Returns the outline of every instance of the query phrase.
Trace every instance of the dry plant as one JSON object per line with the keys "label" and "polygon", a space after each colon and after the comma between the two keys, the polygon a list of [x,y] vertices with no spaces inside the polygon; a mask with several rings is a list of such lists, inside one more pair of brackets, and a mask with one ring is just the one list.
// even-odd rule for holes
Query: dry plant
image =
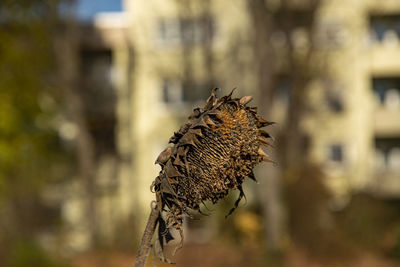
{"label": "dry plant", "polygon": [[221,98],[216,97],[216,89],[213,89],[203,108],[195,108],[185,124],[168,141],[174,145],[166,148],[158,157],[156,161],[162,168],[151,187],[156,196],[156,203],[152,210],[139,249],[136,266],[144,266],[150,247],[151,239],[158,224],[158,239],[156,243],[160,250],[159,256],[163,261],[170,262],[163,254],[165,244],[174,239],[171,233],[171,229],[176,229],[180,234],[180,243],[175,249],[174,253],[183,245],[183,233],[182,224],[184,215],[190,216],[189,211],[194,210],[200,211],[200,205],[206,201],[214,203],[223,198],[232,190],[238,189],[240,194],[228,216],[237,208],[240,201],[245,195],[243,191],[242,184],[246,177],[256,181],[252,169],[259,163],[263,161],[271,161],[261,147],[272,145],[269,141],[270,135],[260,128],[273,124],[257,114],[257,108],[245,106],[252,100],[252,96],[245,96],[241,98],[232,98],[233,91],[228,95]]}

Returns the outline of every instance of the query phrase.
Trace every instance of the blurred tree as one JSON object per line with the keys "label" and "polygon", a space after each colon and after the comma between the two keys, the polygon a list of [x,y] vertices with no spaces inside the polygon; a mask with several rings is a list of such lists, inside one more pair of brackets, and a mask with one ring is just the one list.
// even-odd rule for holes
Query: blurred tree
{"label": "blurred tree", "polygon": [[[304,114],[306,103],[306,89],[313,73],[311,69],[313,63],[312,56],[315,51],[314,42],[314,30],[316,14],[320,1],[316,0],[293,1],[289,0],[275,1],[253,0],[248,3],[250,17],[252,17],[254,45],[254,55],[255,59],[257,88],[260,96],[260,105],[263,115],[267,118],[271,118],[271,110],[278,86],[282,81],[282,76],[289,80],[291,85],[290,100],[288,108],[287,120],[282,130],[277,153],[274,158],[280,161],[281,171],[294,170],[303,166],[306,152],[305,135],[299,125],[300,120]],[[267,245],[270,251],[279,252],[282,248],[286,234],[282,197],[282,175],[276,166],[265,166],[263,180],[267,181],[262,189]]]}
{"label": "blurred tree", "polygon": [[59,138],[57,118],[62,110],[60,103],[60,94],[53,88],[52,79],[54,79],[51,29],[54,25],[49,24],[49,2],[60,3],[60,1],[43,1],[39,0],[21,1],[4,0],[0,2],[0,53],[1,57],[0,64],[0,204],[1,208],[0,217],[1,227],[0,242],[7,242],[8,246],[0,246],[0,252],[3,256],[10,255],[8,250],[13,250],[13,245],[19,240],[29,240],[45,227],[49,228],[59,223],[59,213],[57,209],[43,199],[40,193],[46,185],[62,181],[67,175],[68,155]]}
{"label": "blurred tree", "polygon": [[[64,5],[62,17],[57,16],[53,16],[53,24],[57,24],[60,26],[57,30],[53,32],[53,40],[57,73],[57,77],[59,82],[59,87],[66,109],[66,113],[69,119],[76,128],[75,145],[75,153],[78,166],[78,176],[84,180],[85,199],[87,200],[85,211],[88,219],[88,230],[90,233],[91,243],[96,246],[99,242],[99,234],[97,218],[96,199],[96,187],[95,183],[96,159],[95,143],[93,137],[90,132],[85,106],[84,92],[80,85],[80,70],[81,64],[79,55],[80,51],[79,44],[79,28],[76,19],[74,5]],[[53,9],[53,14],[56,14],[57,5],[52,5]],[[91,103],[96,105],[99,103]]]}

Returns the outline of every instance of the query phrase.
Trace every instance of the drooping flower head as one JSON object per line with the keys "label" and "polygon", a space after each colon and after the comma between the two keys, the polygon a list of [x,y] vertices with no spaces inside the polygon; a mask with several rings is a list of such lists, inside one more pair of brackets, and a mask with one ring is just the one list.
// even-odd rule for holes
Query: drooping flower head
{"label": "drooping flower head", "polygon": [[250,95],[239,98],[232,98],[232,93],[221,98],[216,97],[216,89],[213,89],[203,108],[195,108],[185,124],[168,141],[174,145],[166,148],[158,157],[156,161],[162,168],[158,176],[153,183],[152,187],[156,195],[157,204],[161,211],[158,220],[158,237],[162,249],[164,244],[173,239],[169,229],[174,228],[178,230],[183,241],[182,221],[184,214],[188,214],[189,210],[200,210],[200,204],[207,200],[215,203],[226,196],[230,190],[238,189],[240,193],[239,197],[227,216],[231,214],[237,207],[244,195],[242,184],[246,177],[255,180],[252,169],[259,163],[263,161],[270,161],[268,157],[260,147],[269,144],[270,135],[260,128],[273,124],[265,120],[257,114],[257,108],[245,106],[253,99]]}

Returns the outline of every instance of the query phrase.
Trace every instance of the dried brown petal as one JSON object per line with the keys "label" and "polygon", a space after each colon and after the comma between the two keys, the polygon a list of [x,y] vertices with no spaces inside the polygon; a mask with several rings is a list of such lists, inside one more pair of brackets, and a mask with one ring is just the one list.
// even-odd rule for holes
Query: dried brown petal
{"label": "dried brown petal", "polygon": [[266,138],[271,138],[271,136],[270,136],[268,132],[267,134],[267,132],[263,130],[259,130],[260,136],[262,136]]}
{"label": "dried brown petal", "polygon": [[252,96],[244,96],[241,98],[240,99],[239,103],[244,106],[245,105],[250,102],[253,98]]}
{"label": "dried brown petal", "polygon": [[274,122],[272,122],[266,121],[266,120],[259,116],[257,116],[258,123],[258,127],[260,128],[274,124]]}
{"label": "dried brown petal", "polygon": [[184,146],[179,146],[177,149],[177,156],[186,156],[186,152],[184,151],[186,151]]}
{"label": "dried brown petal", "polygon": [[174,165],[185,166],[183,162],[181,160],[179,156],[177,155],[173,163]]}
{"label": "dried brown petal", "polygon": [[179,144],[182,145],[191,145],[196,146],[196,145],[198,141],[195,135],[196,134],[190,133],[186,133],[184,136],[183,135],[179,141]]}
{"label": "dried brown petal", "polygon": [[217,124],[208,116],[204,116],[204,120],[206,124],[211,126],[215,126]]}
{"label": "dried brown petal", "polygon": [[190,128],[189,133],[192,133],[201,137],[203,136],[201,129],[197,128],[198,129],[191,129]]}
{"label": "dried brown petal", "polygon": [[208,98],[204,107],[204,111],[205,110],[209,109],[217,103],[216,90],[217,92],[218,88],[214,88],[212,91],[211,96]]}
{"label": "dried brown petal", "polygon": [[203,127],[208,127],[208,126],[204,120],[204,118],[202,117],[198,118],[191,126],[191,128],[201,127],[205,128]]}
{"label": "dried brown petal", "polygon": [[165,172],[168,177],[177,177],[184,176],[176,170],[171,161],[170,159],[166,164],[165,169],[164,167]]}
{"label": "dried brown petal", "polygon": [[258,139],[261,143],[265,145],[273,147],[272,146],[272,145],[268,140],[267,138],[263,136],[259,136]]}
{"label": "dried brown petal", "polygon": [[160,164],[160,165],[165,163],[170,158],[172,151],[172,147],[168,147],[163,151],[162,151],[158,157],[155,162],[155,164]]}
{"label": "dried brown petal", "polygon": [[257,179],[256,179],[253,171],[252,171],[246,176],[251,179],[257,183],[258,183]]}
{"label": "dried brown petal", "polygon": [[253,114],[257,114],[257,107],[246,107],[246,109],[253,113]]}

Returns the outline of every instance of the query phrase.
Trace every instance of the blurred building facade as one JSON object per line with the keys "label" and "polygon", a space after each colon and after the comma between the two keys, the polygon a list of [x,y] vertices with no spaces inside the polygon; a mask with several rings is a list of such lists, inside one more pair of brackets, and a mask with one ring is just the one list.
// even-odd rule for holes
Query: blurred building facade
{"label": "blurred building facade", "polygon": [[[400,191],[399,149],[400,145],[399,66],[400,3],[396,1],[357,0],[345,1],[323,0],[318,12],[316,26],[318,59],[326,69],[323,77],[312,80],[307,95],[311,110],[301,123],[310,138],[309,160],[322,165],[327,175],[326,183],[337,198],[335,202],[339,207],[345,204],[352,192],[367,191],[380,195],[399,197]],[[135,151],[140,156],[135,163],[135,176],[142,178],[143,205],[153,199],[147,188],[159,170],[153,165],[153,161],[184,117],[199,99],[205,99],[211,87],[220,87],[227,90],[237,86],[241,96],[248,93],[257,96],[252,65],[253,57],[251,40],[252,28],[246,1],[231,1],[228,6],[225,1],[152,1],[126,1],[133,19],[131,35],[135,37],[135,47],[137,55],[134,91]],[[285,120],[285,112],[290,96],[290,87],[283,82],[274,105],[271,119],[283,124]],[[282,41],[278,33],[272,43]],[[188,73],[193,83],[185,83]],[[189,65],[184,61],[192,58]],[[199,92],[189,94],[188,90]]]}
{"label": "blurred building facade", "polygon": [[318,32],[322,36],[320,44],[326,68],[326,78],[317,81],[310,87],[310,100],[315,109],[305,123],[312,140],[311,159],[324,165],[328,177],[326,182],[343,201],[354,191],[365,191],[387,197],[400,197],[399,145],[400,125],[399,85],[396,81],[400,73],[399,57],[399,19],[400,3],[396,1],[360,1],[354,0],[345,2],[337,1],[324,1],[319,16]]}
{"label": "blurred building facade", "polygon": [[[219,87],[226,93],[236,86],[239,95],[251,94],[257,99],[259,92],[255,91],[255,79],[251,38],[252,30],[246,1],[238,0],[228,2],[220,0],[208,1],[149,0],[145,1],[124,0],[125,12],[118,15],[100,15],[91,28],[83,29],[82,42],[83,52],[82,57],[87,63],[87,79],[91,78],[92,64],[101,69],[92,78],[96,88],[107,87],[108,82],[98,78],[112,75],[112,84],[104,90],[109,93],[100,101],[94,115],[97,119],[108,121],[113,134],[106,134],[104,138],[114,138],[116,147],[110,148],[113,153],[103,153],[98,165],[97,184],[100,192],[97,196],[99,231],[111,241],[121,223],[133,217],[137,224],[131,226],[142,230],[153,196],[149,186],[160,170],[154,163],[159,153],[166,147],[168,139],[186,118],[194,106],[202,105],[213,87]],[[339,208],[344,206],[353,191],[366,191],[388,197],[400,197],[400,2],[396,0],[387,1],[371,0],[324,0],[318,14],[316,30],[319,36],[318,55],[326,69],[325,76],[311,81],[307,96],[311,110],[301,122],[302,127],[310,137],[309,160],[323,166],[327,176],[325,181],[336,197],[336,204]],[[75,249],[83,249],[89,246],[89,238],[82,227],[85,217],[81,196],[71,198],[63,205],[64,218],[71,227],[71,243]],[[290,101],[290,86],[284,83],[280,88],[272,112],[272,120],[283,124],[285,120],[285,110]],[[102,135],[108,129],[100,129],[98,137],[100,148]],[[271,42],[285,42],[278,35]],[[101,73],[102,65],[108,74]]]}

